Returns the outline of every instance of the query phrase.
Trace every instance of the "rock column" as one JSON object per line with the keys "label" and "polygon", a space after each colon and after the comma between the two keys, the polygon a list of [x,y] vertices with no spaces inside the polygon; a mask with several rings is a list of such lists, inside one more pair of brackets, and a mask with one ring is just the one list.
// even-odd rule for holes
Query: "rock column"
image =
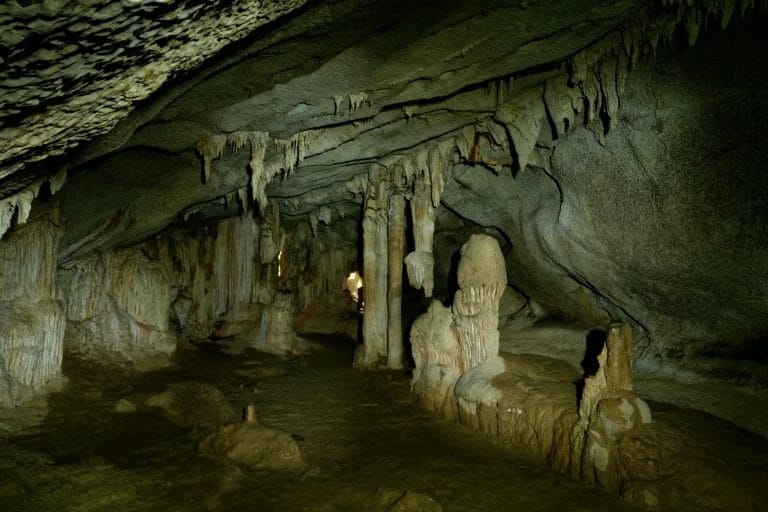
{"label": "rock column", "polygon": [[375,185],[370,185],[366,198],[363,222],[363,273],[364,295],[363,344],[358,350],[355,356],[355,366],[363,368],[371,366],[387,356],[388,304],[387,298],[388,272],[388,238],[387,233],[389,190],[385,181]]}
{"label": "rock column", "polygon": [[388,343],[387,364],[388,368],[399,369],[403,368],[402,300],[403,261],[405,253],[405,199],[401,193],[395,193],[390,197],[389,208],[388,244],[388,287],[387,291],[388,313],[388,324],[387,335]]}

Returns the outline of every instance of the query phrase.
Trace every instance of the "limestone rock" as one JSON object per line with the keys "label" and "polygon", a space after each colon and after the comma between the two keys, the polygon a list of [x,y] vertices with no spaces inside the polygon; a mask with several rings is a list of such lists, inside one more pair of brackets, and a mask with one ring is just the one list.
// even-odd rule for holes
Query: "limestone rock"
{"label": "limestone rock", "polygon": [[65,317],[62,298],[55,279],[56,259],[61,230],[46,215],[16,230],[0,242],[0,405],[17,405],[61,383],[62,343],[65,326]]}
{"label": "limestone rock", "polygon": [[293,295],[289,292],[282,291],[275,294],[273,302],[267,305],[263,310],[259,327],[250,337],[249,346],[258,350],[282,355],[299,353],[298,338],[293,326],[295,303]]}
{"label": "limestone rock", "polygon": [[128,414],[136,412],[137,408],[135,404],[129,400],[125,399],[120,399],[115,403],[113,407],[113,411],[120,414]]}
{"label": "limestone rock", "polygon": [[522,315],[518,315],[528,304],[528,299],[513,287],[511,286],[507,286],[502,294],[499,305],[499,328],[506,326],[508,321],[511,319],[513,320]]}
{"label": "limestone rock", "polygon": [[452,320],[451,310],[434,299],[426,313],[415,320],[410,333],[411,347],[415,365],[411,387],[412,391],[419,397],[421,403],[429,410],[440,413],[443,417],[452,418],[456,413],[454,386],[461,374],[460,352],[456,335],[451,326]]}
{"label": "limestone rock", "polygon": [[237,416],[231,404],[217,388],[210,384],[193,381],[170,384],[164,392],[150,397],[144,402],[147,406],[160,408],[171,421],[181,427],[193,427],[197,426],[214,427],[234,420]]}
{"label": "limestone rock", "polygon": [[425,493],[408,491],[404,494],[387,509],[388,512],[442,512],[442,507]]}
{"label": "limestone rock", "polygon": [[488,235],[473,235],[462,248],[458,271],[459,287],[450,310],[434,299],[427,312],[415,321],[411,330],[411,344],[416,367],[413,372],[412,389],[426,407],[447,417],[454,417],[458,412],[467,417],[472,416],[478,403],[495,403],[497,397],[491,381],[504,370],[504,363],[497,357],[499,345],[498,319],[499,301],[506,287],[506,271],[497,241]]}
{"label": "limestone rock", "polygon": [[458,282],[460,289],[457,291],[452,309],[460,346],[462,351],[462,371],[466,371],[480,365],[498,354],[499,345],[498,318],[499,302],[507,284],[505,263],[497,241],[488,235],[473,235],[461,250],[461,258],[458,269]]}
{"label": "limestone rock", "polygon": [[103,254],[95,253],[85,259],[71,263],[73,276],[69,284],[67,312],[68,323],[65,343],[67,350],[84,357],[96,360],[104,358],[140,364],[171,355],[176,349],[176,337],[170,330],[169,321],[172,298],[169,276],[161,263],[151,260],[137,248],[128,248]]}
{"label": "limestone rock", "polygon": [[444,509],[424,492],[406,491],[397,488],[381,486],[374,491],[350,488],[344,489],[329,506],[327,510],[363,510],[373,512],[440,512]]}
{"label": "limestone rock", "polygon": [[241,424],[231,424],[223,426],[202,441],[199,446],[199,452],[206,454],[226,457],[236,463],[252,469],[275,471],[299,471],[304,469],[305,465],[296,441],[288,433],[264,427],[256,422],[245,422]]}

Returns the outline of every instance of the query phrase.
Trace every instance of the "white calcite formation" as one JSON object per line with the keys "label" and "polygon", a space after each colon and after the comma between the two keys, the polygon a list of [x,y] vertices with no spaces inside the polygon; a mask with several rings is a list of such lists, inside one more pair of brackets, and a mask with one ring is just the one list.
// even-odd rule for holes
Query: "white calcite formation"
{"label": "white calcite formation", "polygon": [[596,374],[586,378],[580,402],[579,419],[573,439],[575,453],[582,448],[581,476],[587,480],[614,490],[621,485],[621,475],[616,466],[620,463],[619,447],[617,441],[620,434],[637,426],[650,423],[652,418],[649,406],[632,391],[632,371],[631,366],[633,350],[631,328],[626,324],[613,324],[609,326],[606,343],[597,358],[599,366]]}
{"label": "white calcite formation", "polygon": [[362,223],[363,231],[363,276],[365,299],[365,312],[363,320],[363,343],[355,353],[355,366],[362,368],[370,367],[387,358],[388,342],[387,338],[388,328],[388,298],[387,294],[388,282],[388,214],[391,185],[384,180],[370,185],[366,198],[364,215]]}
{"label": "white calcite formation", "polygon": [[242,216],[222,220],[215,226],[215,234],[204,232],[173,231],[159,238],[160,251],[171,276],[176,295],[173,301],[173,317],[183,335],[195,338],[204,338],[210,335],[230,336],[254,329],[264,305],[271,302],[275,294],[277,275],[277,263],[273,260],[262,264],[263,243],[272,244],[272,236],[265,236],[266,225],[274,226],[274,219],[261,220],[247,214]]}
{"label": "white calcite formation", "polygon": [[280,291],[274,294],[273,300],[263,308],[258,329],[255,334],[249,340],[249,346],[260,351],[279,354],[295,354],[299,353],[298,337],[293,327],[295,310],[294,296],[291,292]]}
{"label": "white calcite formation", "polygon": [[93,359],[119,359],[144,364],[174,353],[177,334],[197,339],[212,335],[231,336],[252,330],[258,326],[260,316],[283,318],[278,307],[271,313],[264,312],[264,306],[273,302],[277,285],[277,253],[272,234],[274,229],[280,237],[279,214],[275,213],[264,220],[248,214],[219,221],[214,230],[187,231],[172,230],[138,246],[93,254],[68,263],[62,279],[68,278],[68,303],[67,348],[75,354]]}
{"label": "white calcite formation", "polygon": [[104,253],[95,253],[71,265],[70,270],[74,274],[68,288],[66,349],[70,352],[92,360],[126,360],[139,363],[149,363],[153,357],[172,354],[176,347],[176,337],[170,330],[169,321],[172,298],[170,277],[161,263],[150,259],[138,248],[128,248]]}
{"label": "white calcite formation", "polygon": [[14,217],[16,214],[16,225],[21,225],[27,222],[31,212],[33,201],[37,198],[44,183],[47,181],[51,194],[56,194],[64,184],[66,180],[66,171],[62,171],[46,180],[39,180],[13,195],[7,197],[0,201],[0,238],[11,228]]}
{"label": "white calcite formation", "polygon": [[0,405],[16,405],[59,383],[61,377],[62,347],[65,325],[65,318],[63,297],[56,282],[56,262],[61,231],[57,224],[61,221],[55,210],[40,215],[26,226],[15,231],[0,242]]}
{"label": "white calcite formation", "polygon": [[596,373],[585,378],[582,392],[578,396],[574,384],[579,376],[578,371],[567,363],[542,356],[499,354],[498,314],[500,301],[507,284],[504,260],[496,240],[486,235],[473,235],[462,248],[458,271],[458,289],[451,309],[434,300],[426,313],[413,322],[411,341],[415,366],[411,389],[427,409],[487,433],[504,437],[530,453],[546,461],[558,470],[614,490],[638,478],[640,468],[630,467],[619,468],[622,453],[621,434],[651,423],[651,414],[647,404],[632,392],[632,333],[629,325],[618,323],[610,325],[605,345],[596,359],[599,367]]}
{"label": "white calcite formation", "polygon": [[504,364],[498,355],[499,343],[498,318],[499,302],[506,287],[506,271],[502,254],[497,241],[486,235],[473,235],[462,248],[458,272],[459,289],[456,294],[451,310],[434,300],[427,313],[416,320],[411,332],[411,343],[416,366],[411,387],[426,407],[453,418],[457,413],[468,418],[475,415],[478,403],[496,404],[497,392],[489,382],[504,369]]}

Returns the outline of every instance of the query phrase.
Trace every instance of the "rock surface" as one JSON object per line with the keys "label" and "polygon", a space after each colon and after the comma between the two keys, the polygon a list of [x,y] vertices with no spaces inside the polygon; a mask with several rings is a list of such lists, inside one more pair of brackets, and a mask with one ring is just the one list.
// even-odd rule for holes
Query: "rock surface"
{"label": "rock surface", "polygon": [[221,392],[213,385],[194,381],[189,381],[169,385],[166,391],[148,398],[145,402],[146,406],[160,408],[171,421],[181,427],[192,427],[201,426],[213,428],[225,423],[233,421],[237,416],[231,404]]}
{"label": "rock surface", "polygon": [[0,406],[15,406],[48,389],[54,389],[61,381],[64,330],[66,325],[63,298],[55,277],[58,246],[62,232],[53,221],[59,220],[55,210],[32,221],[27,226],[0,242]]}
{"label": "rock surface", "polygon": [[245,422],[241,424],[231,424],[222,427],[201,442],[198,449],[201,453],[218,456],[223,456],[236,463],[251,469],[274,471],[299,471],[304,469],[305,465],[296,441],[288,433],[264,427],[256,422]]}

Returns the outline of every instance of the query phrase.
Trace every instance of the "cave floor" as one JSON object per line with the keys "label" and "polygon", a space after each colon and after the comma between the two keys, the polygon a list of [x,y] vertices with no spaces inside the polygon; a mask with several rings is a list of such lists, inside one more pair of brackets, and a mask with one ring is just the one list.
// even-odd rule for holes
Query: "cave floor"
{"label": "cave floor", "polygon": [[[17,409],[17,430],[10,433],[6,414],[0,437],[0,511],[182,511],[203,510],[294,511],[372,510],[366,503],[380,487],[427,493],[447,511],[555,510],[564,511],[635,510],[605,492],[555,474],[508,447],[458,425],[426,416],[409,398],[406,373],[360,373],[350,369],[351,342],[328,337],[312,341],[313,351],[304,357],[286,359],[250,351],[240,355],[226,355],[213,343],[185,347],[177,357],[177,366],[161,371],[129,375],[116,370],[68,361],[64,368],[70,383],[64,392],[49,395],[46,409],[38,408]],[[148,396],[164,391],[167,384],[190,380],[208,382],[220,389],[238,410],[253,401],[261,424],[295,434],[309,469],[303,473],[287,474],[243,470],[229,462],[198,456],[197,443],[209,432],[204,427],[180,428],[166,419],[159,410],[142,405]],[[138,405],[134,413],[117,413],[114,408],[122,399]],[[23,419],[47,412],[37,425]]]}

